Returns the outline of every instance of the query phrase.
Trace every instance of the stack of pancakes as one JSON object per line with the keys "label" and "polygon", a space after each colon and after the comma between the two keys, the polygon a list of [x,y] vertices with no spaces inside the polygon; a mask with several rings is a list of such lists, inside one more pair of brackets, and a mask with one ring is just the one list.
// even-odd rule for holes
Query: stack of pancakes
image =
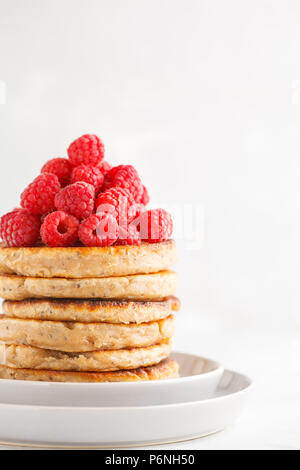
{"label": "stack of pancakes", "polygon": [[178,376],[178,365],[168,357],[171,350],[171,339],[174,333],[174,311],[180,310],[179,300],[174,297],[177,280],[176,273],[167,269],[176,262],[176,247],[174,241],[153,244],[143,243],[139,246],[115,246],[104,248],[89,248],[85,247],[63,248],[36,247],[32,248],[16,248],[0,247],[0,295],[4,298],[3,313],[0,317],[0,378],[68,382],[105,382],[164,379]]}

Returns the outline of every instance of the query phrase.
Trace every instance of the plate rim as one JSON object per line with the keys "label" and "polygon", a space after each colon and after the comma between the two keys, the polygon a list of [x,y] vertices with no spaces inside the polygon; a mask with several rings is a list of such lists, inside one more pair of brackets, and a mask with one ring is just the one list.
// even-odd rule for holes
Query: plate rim
{"label": "plate rim", "polygon": [[223,373],[228,372],[236,376],[240,376],[245,380],[246,384],[244,388],[235,392],[215,397],[213,397],[201,400],[180,402],[176,403],[144,406],[125,406],[117,407],[111,406],[107,407],[95,406],[92,407],[88,406],[68,406],[34,405],[15,404],[5,403],[0,403],[0,409],[9,407],[21,409],[42,410],[55,410],[72,412],[76,411],[98,411],[102,410],[106,412],[117,410],[122,413],[134,410],[136,411],[147,410],[147,411],[163,409],[182,408],[189,406],[190,407],[196,406],[200,404],[204,405],[208,403],[225,401],[231,398],[242,395],[249,392],[254,386],[253,380],[248,376],[235,370],[225,369]]}
{"label": "plate rim", "polygon": [[182,438],[174,440],[170,440],[155,442],[140,442],[130,444],[120,445],[116,446],[111,444],[106,445],[102,445],[101,443],[93,445],[82,445],[82,446],[74,444],[67,445],[57,444],[45,444],[25,443],[19,442],[19,443],[0,441],[0,446],[17,447],[52,450],[52,449],[63,450],[115,450],[115,449],[119,450],[135,448],[160,446],[178,444],[201,439],[223,432],[227,428],[225,427],[206,433],[197,435],[192,437]]}

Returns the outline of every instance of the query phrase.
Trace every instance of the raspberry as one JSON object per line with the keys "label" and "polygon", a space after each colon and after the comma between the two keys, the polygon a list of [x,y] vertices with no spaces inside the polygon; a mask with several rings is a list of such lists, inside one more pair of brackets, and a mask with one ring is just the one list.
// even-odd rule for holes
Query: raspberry
{"label": "raspberry", "polygon": [[121,165],[111,169],[107,174],[104,183],[103,190],[109,189],[113,187],[121,187],[125,189],[129,190],[136,202],[140,202],[143,194],[143,186],[137,171],[133,166],[129,165]]}
{"label": "raspberry", "polygon": [[104,177],[99,168],[100,167],[89,166],[91,165],[81,165],[73,169],[71,180],[71,184],[76,182],[81,181],[91,184],[95,189],[97,195],[101,189],[104,181]]}
{"label": "raspberry", "polygon": [[79,219],[85,219],[91,215],[94,209],[95,190],[93,186],[84,182],[76,182],[64,188],[56,195],[55,200],[55,205],[57,210],[66,212],[74,216]]}
{"label": "raspberry", "polygon": [[130,208],[129,210],[128,217],[129,220],[127,221],[131,222],[140,217],[140,216],[144,211],[145,213],[145,206],[142,204],[134,203]]}
{"label": "raspberry", "polygon": [[139,222],[137,226],[138,230],[139,230],[141,239],[150,243],[156,243],[165,241],[171,238],[173,231],[173,223],[171,215],[163,209],[156,209],[144,212],[139,218]]}
{"label": "raspberry", "polygon": [[57,211],[48,215],[45,219],[41,227],[41,237],[44,244],[53,247],[63,247],[72,246],[78,240],[78,236],[79,222],[76,218],[62,211]]}
{"label": "raspberry", "polygon": [[113,183],[115,176],[118,171],[124,167],[124,165],[120,165],[110,169],[105,176],[103,187],[103,191],[105,191],[113,187]]}
{"label": "raspberry", "polygon": [[136,227],[136,226],[131,224],[127,227],[120,227],[119,239],[115,242],[119,245],[140,245],[141,241],[139,233]]}
{"label": "raspberry", "polygon": [[102,161],[98,166],[98,167],[103,175],[105,176],[111,169],[112,168],[110,164],[108,162],[104,161]]}
{"label": "raspberry", "polygon": [[68,159],[62,158],[55,158],[53,159],[48,161],[42,168],[41,173],[48,173],[55,174],[57,177],[61,185],[61,187],[64,187],[70,183],[72,168],[72,167]]}
{"label": "raspberry", "polygon": [[145,206],[150,202],[150,197],[147,189],[144,185],[143,187],[143,192],[141,197],[139,201],[138,202]]}
{"label": "raspberry", "polygon": [[99,212],[111,213],[116,219],[119,225],[127,226],[129,220],[130,210],[131,206],[134,204],[134,200],[132,196],[126,189],[120,188],[113,188],[104,192],[99,195],[96,201],[96,211]]}
{"label": "raspberry", "polygon": [[100,213],[89,216],[90,217],[81,223],[79,230],[79,237],[82,243],[87,246],[95,246],[100,247],[109,246],[113,244],[118,239],[119,235],[119,229],[118,224],[115,218],[112,214],[106,213]]}
{"label": "raspberry", "polygon": [[75,167],[83,164],[96,166],[100,164],[104,157],[104,151],[105,151],[103,142],[95,135],[86,134],[77,139],[69,146],[68,150],[68,154],[71,165]]}
{"label": "raspberry", "polygon": [[39,217],[32,215],[27,209],[15,209],[15,210],[5,215],[0,218],[0,237],[5,242],[8,247],[23,247],[35,245],[39,238],[40,224]]}
{"label": "raspberry", "polygon": [[46,214],[55,210],[54,200],[56,195],[60,191],[61,187],[59,181],[56,175],[48,173],[43,173],[36,178],[24,191],[21,196],[21,205],[24,209],[28,209],[32,214],[37,215],[42,215]]}

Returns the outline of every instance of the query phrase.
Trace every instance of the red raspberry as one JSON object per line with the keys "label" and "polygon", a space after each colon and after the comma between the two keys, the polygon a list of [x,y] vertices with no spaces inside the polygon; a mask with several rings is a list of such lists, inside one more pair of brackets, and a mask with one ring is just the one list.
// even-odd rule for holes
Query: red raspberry
{"label": "red raspberry", "polygon": [[165,241],[171,238],[173,231],[173,223],[171,215],[163,209],[156,209],[144,212],[139,218],[139,222],[137,226],[138,230],[139,230],[141,239],[150,243],[156,243]]}
{"label": "red raspberry", "polygon": [[143,188],[143,192],[139,202],[140,203],[145,206],[150,202],[150,197],[147,189],[144,185]]}
{"label": "red raspberry", "polygon": [[130,207],[128,216],[129,218],[129,222],[131,222],[140,217],[140,216],[144,211],[145,213],[145,206],[142,204],[135,203]]}
{"label": "red raspberry", "polygon": [[76,182],[81,181],[91,184],[95,189],[96,195],[101,189],[104,181],[104,177],[99,168],[88,165],[81,165],[73,169],[71,180],[71,184]]}
{"label": "red raspberry", "polygon": [[48,173],[43,173],[36,178],[24,191],[21,196],[21,206],[26,209],[30,212],[35,215],[42,215],[46,214],[55,210],[54,200],[57,193],[60,191],[61,187],[58,179],[56,175]]}
{"label": "red raspberry", "polygon": [[39,238],[40,224],[39,216],[32,215],[27,209],[15,209],[15,210],[5,215],[0,218],[0,237],[5,242],[8,247],[23,247],[35,245]]}
{"label": "red raspberry", "polygon": [[115,176],[118,171],[124,167],[124,165],[120,165],[110,169],[105,176],[103,187],[103,191],[105,191],[113,187],[113,183]]}
{"label": "red raspberry", "polygon": [[140,235],[136,227],[136,226],[131,224],[127,227],[120,227],[119,239],[117,240],[116,244],[121,245],[140,245],[141,243]]}
{"label": "red raspberry", "polygon": [[62,158],[55,158],[53,159],[48,161],[42,168],[41,173],[48,173],[55,174],[57,177],[61,185],[61,187],[64,187],[70,183],[72,168],[72,167],[68,159]]}
{"label": "red raspberry", "polygon": [[71,165],[75,167],[83,164],[96,166],[100,164],[104,157],[104,151],[105,151],[103,142],[95,135],[86,134],[77,139],[69,146],[68,150],[68,154]]}
{"label": "red raspberry", "polygon": [[106,161],[102,161],[98,166],[98,167],[103,175],[105,176],[111,169],[112,168],[110,164]]}
{"label": "red raspberry", "polygon": [[79,230],[79,237],[82,243],[87,246],[102,247],[109,246],[116,242],[119,236],[119,227],[117,222],[115,218],[112,214],[106,213],[100,213],[89,216],[90,217],[81,223]]}
{"label": "red raspberry", "polygon": [[62,211],[57,211],[48,215],[45,219],[41,227],[41,237],[44,244],[53,247],[65,247],[72,246],[78,240],[78,236],[79,222],[76,218]]}
{"label": "red raspberry", "polygon": [[136,202],[140,202],[143,194],[143,186],[137,171],[133,166],[129,165],[122,165],[113,168],[107,173],[104,184],[104,190],[109,189],[113,187],[121,187],[125,189],[129,190]]}
{"label": "red raspberry", "polygon": [[129,221],[130,207],[134,204],[134,200],[132,196],[126,189],[120,188],[112,188],[99,195],[96,201],[96,212],[102,212],[111,213],[116,219],[119,225],[126,226]]}
{"label": "red raspberry", "polygon": [[79,219],[85,219],[91,215],[94,209],[95,190],[93,186],[84,182],[77,182],[64,188],[56,195],[55,200],[55,205],[57,210],[66,212],[74,216]]}

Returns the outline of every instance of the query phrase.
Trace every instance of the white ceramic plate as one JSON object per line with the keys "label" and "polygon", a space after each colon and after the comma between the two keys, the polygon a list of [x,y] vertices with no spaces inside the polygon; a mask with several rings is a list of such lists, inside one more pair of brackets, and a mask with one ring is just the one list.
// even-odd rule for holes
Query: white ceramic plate
{"label": "white ceramic plate", "polygon": [[[251,380],[243,375],[226,370],[213,397],[205,400],[189,401],[179,403],[154,405],[150,401],[148,406],[103,406],[99,407],[45,406],[36,406],[9,404],[0,404],[0,439],[2,443],[45,447],[88,448],[108,448],[131,447],[141,445],[153,445],[186,440],[208,435],[221,430],[234,422],[241,412],[251,386]],[[176,388],[176,379],[173,384]]]}
{"label": "white ceramic plate", "polygon": [[143,406],[167,404],[198,400],[211,397],[215,391],[223,373],[224,369],[218,362],[206,358],[180,353],[175,353],[171,356],[180,364],[180,378],[174,379],[147,382],[117,383],[61,383],[0,380],[0,403],[47,406],[72,406],[87,407],[111,406],[115,407],[128,406]]}

